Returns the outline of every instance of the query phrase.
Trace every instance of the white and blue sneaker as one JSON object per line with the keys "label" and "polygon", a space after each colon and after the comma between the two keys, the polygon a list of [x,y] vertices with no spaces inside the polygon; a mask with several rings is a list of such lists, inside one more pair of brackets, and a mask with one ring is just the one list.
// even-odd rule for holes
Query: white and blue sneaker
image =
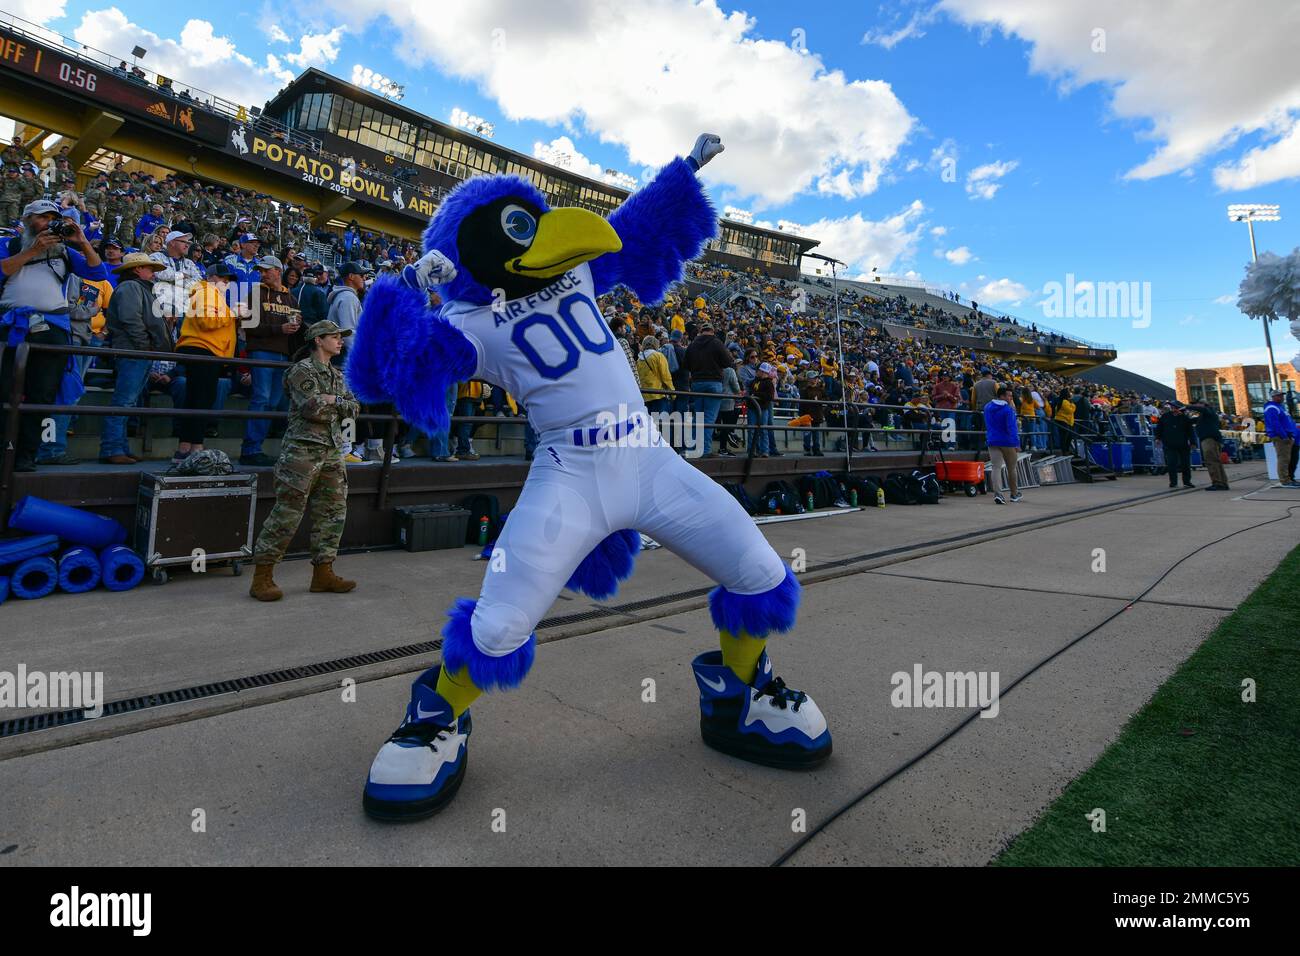
{"label": "white and blue sneaker", "polygon": [[402,723],[379,750],[370,769],[363,796],[364,811],[373,818],[386,821],[405,821],[425,818],[444,808],[455,796],[464,778],[467,765],[467,745],[472,726],[468,709],[455,719],[450,704],[435,691],[440,665],[423,674],[413,686],[411,700]]}
{"label": "white and blue sneaker", "polygon": [[705,743],[718,751],[756,763],[790,769],[807,769],[819,765],[832,754],[832,742],[825,718],[816,704],[805,693],[788,688],[781,678],[773,678],[771,663],[765,651],[759,660],[753,685],[746,684],[724,663],[720,650],[699,655],[691,664],[701,693],[701,731]]}

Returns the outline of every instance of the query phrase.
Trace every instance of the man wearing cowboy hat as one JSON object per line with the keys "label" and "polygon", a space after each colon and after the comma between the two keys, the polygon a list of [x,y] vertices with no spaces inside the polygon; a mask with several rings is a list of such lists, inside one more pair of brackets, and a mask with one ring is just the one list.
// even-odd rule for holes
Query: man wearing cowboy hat
{"label": "man wearing cowboy hat", "polygon": [[347,475],[341,454],[345,435],[361,408],[331,359],[342,351],[343,339],[353,333],[326,319],[312,324],[304,333],[309,344],[298,353],[300,359],[286,372],[284,383],[290,402],[289,421],[274,472],[276,504],[264,523],[254,548],[255,573],[249,594],[260,601],[274,601],[284,596],[273,580],[273,570],[286,551],[310,502],[313,519],[311,538],[313,573],[310,592],[348,593],[356,583],[339,577],[332,570],[346,518]]}
{"label": "man wearing cowboy hat", "polygon": [[[78,224],[64,221],[57,203],[39,198],[22,209],[22,233],[0,243],[0,337],[8,347],[23,341],[66,346],[75,340],[82,344],[89,340],[89,321],[99,308],[83,302],[81,280],[105,280],[109,274]],[[34,404],[75,403],[83,390],[65,355],[34,351],[28,358],[25,387],[27,401]],[[16,471],[33,471],[40,439],[41,415],[26,415],[21,419],[18,436],[7,436],[16,442]],[[12,381],[14,347],[6,348],[0,368],[0,390],[8,396]]]}
{"label": "man wearing cowboy hat", "polygon": [[[172,351],[171,334],[157,304],[153,287],[155,275],[166,266],[140,251],[126,255],[115,269],[118,281],[106,312],[106,327],[110,348],[137,351]],[[139,404],[152,362],[148,359],[119,358],[115,359],[115,382],[111,404],[118,407],[135,407]],[[102,464],[136,464],[139,460],[131,455],[126,430],[127,419],[123,415],[103,418],[99,458]]]}

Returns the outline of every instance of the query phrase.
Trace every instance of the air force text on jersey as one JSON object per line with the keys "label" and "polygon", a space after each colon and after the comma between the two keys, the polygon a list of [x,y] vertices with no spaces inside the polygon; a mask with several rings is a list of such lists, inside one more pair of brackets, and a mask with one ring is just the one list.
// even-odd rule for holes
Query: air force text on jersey
{"label": "air force text on jersey", "polygon": [[571,271],[561,276],[556,282],[538,292],[519,299],[506,301],[504,290],[498,289],[493,290],[494,299],[491,307],[494,315],[494,325],[499,326],[528,315],[535,311],[540,304],[544,304],[565,293],[580,287],[581,279]]}

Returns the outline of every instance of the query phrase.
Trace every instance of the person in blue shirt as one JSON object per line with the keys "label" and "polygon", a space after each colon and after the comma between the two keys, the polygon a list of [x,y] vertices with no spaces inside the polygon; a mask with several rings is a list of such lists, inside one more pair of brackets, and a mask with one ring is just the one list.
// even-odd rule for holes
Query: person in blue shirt
{"label": "person in blue shirt", "polygon": [[238,251],[230,253],[222,261],[234,271],[234,278],[227,289],[227,296],[232,306],[238,303],[250,305],[252,288],[261,281],[261,272],[257,265],[261,241],[256,235],[250,232],[242,234],[238,237]]}
{"label": "person in blue shirt", "polygon": [[1300,483],[1294,480],[1300,446],[1300,432],[1284,404],[1284,393],[1279,389],[1272,389],[1270,393],[1270,402],[1265,406],[1264,417],[1265,432],[1275,449],[1279,478],[1283,487],[1300,488]]}
{"label": "person in blue shirt", "polygon": [[163,214],[163,208],[160,204],[154,203],[151,208],[150,212],[141,217],[134,230],[134,236],[138,244],[142,241],[142,237],[151,234],[158,226],[166,224],[166,220]]}
{"label": "person in blue shirt", "polygon": [[[22,209],[22,233],[0,244],[0,333],[6,345],[0,369],[0,394],[8,395],[12,386],[14,347],[25,339],[34,343],[68,345],[75,339],[82,345],[89,339],[89,320],[94,311],[83,301],[81,280],[108,280],[107,270],[77,223],[62,219],[60,207],[53,201],[38,198]],[[84,389],[68,355],[33,351],[28,357],[25,384],[26,402],[33,404],[75,404]],[[43,416],[29,413],[21,418],[17,436],[4,436],[16,442],[15,471],[34,472]],[[50,227],[57,222],[63,234]]]}
{"label": "person in blue shirt", "polygon": [[[1012,388],[1001,384],[997,389],[994,398],[983,407],[987,443],[990,455],[990,465],[996,472],[1000,466],[1005,466],[1010,493],[1010,501],[1014,503],[1024,499],[1018,490],[1017,475],[1017,466],[1020,442],[1018,432],[1016,412],[1011,403]],[[1006,504],[1001,487],[993,499],[998,504]]]}

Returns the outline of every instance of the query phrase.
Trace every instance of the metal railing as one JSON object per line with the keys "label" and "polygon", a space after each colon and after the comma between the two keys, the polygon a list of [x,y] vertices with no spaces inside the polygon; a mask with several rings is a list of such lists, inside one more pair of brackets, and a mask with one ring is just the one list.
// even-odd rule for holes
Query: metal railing
{"label": "metal railing", "polygon": [[[641,394],[673,399],[730,400],[745,411],[745,420],[699,425],[715,432],[796,431],[843,436],[844,470],[851,473],[858,436],[865,436],[864,448],[875,450],[876,438],[891,452],[919,452],[918,467],[923,465],[928,451],[943,451],[948,435],[969,447],[957,450],[980,453],[984,430],[956,427],[967,415],[974,424],[978,410],[774,396],[770,409],[790,403],[825,407],[825,424],[790,426],[790,419],[763,424],[760,400],[751,394],[731,395],[700,391],[643,389]],[[11,388],[3,403],[6,443],[0,463],[0,520],[7,520],[14,496],[14,475],[20,419],[23,414],[156,418],[249,419],[288,420],[288,411],[266,411],[31,403],[23,401],[29,359],[33,352],[229,366],[287,368],[294,364],[288,361],[131,350],[86,346],[33,343],[24,340],[14,347]],[[403,419],[395,412],[384,414],[362,412],[356,420],[385,424],[384,455],[377,488],[376,508],[387,508],[392,452]],[[1100,439],[1054,421],[1057,430],[1083,442],[1084,460],[1109,475],[1115,474],[1092,459],[1090,448]],[[451,425],[526,424],[526,420],[487,415],[450,416]],[[743,479],[750,478],[759,442],[751,435],[747,443]],[[887,447],[900,436],[907,436],[913,447],[893,449]],[[841,455],[841,451],[816,451],[822,458]],[[890,425],[876,421],[879,413],[890,414]],[[1021,421],[1046,422],[1050,420],[1017,415]],[[918,415],[925,420],[920,424],[905,424]],[[8,348],[0,342],[0,360]],[[904,424],[894,424],[895,417],[901,417]]]}

